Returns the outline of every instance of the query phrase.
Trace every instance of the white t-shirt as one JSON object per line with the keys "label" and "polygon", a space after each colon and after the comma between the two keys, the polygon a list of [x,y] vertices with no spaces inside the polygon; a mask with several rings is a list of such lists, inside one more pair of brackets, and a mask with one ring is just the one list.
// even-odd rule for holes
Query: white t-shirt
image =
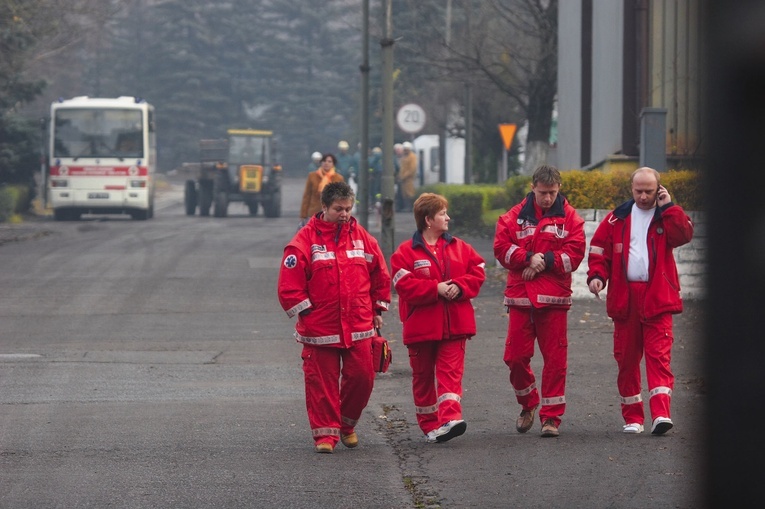
{"label": "white t-shirt", "polygon": [[648,210],[640,209],[637,204],[633,204],[631,215],[631,229],[627,273],[628,281],[648,281],[649,256],[647,242],[647,232],[655,212],[655,207]]}

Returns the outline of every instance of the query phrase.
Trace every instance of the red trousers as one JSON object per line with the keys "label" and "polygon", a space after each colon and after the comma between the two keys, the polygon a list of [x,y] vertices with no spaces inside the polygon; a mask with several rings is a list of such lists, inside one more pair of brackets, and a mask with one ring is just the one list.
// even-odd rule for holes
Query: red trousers
{"label": "red trousers", "polygon": [[647,283],[629,283],[630,301],[629,317],[625,320],[614,320],[614,354],[618,367],[617,384],[620,396],[622,413],[625,423],[644,423],[644,411],[641,393],[641,379],[640,364],[645,354],[645,367],[650,399],[649,403],[652,419],[659,417],[670,417],[670,401],[674,383],[674,378],[670,366],[673,338],[671,313],[666,313],[650,319],[644,318],[643,307],[646,297]]}
{"label": "red trousers", "polygon": [[352,432],[371,396],[375,375],[372,360],[370,339],[356,342],[351,349],[304,345],[302,355],[308,418],[315,443],[326,442],[336,446],[341,434],[348,434]]}
{"label": "red trousers", "polygon": [[541,422],[551,418],[558,426],[565,411],[565,389],[567,365],[567,309],[551,308],[527,308],[509,307],[509,323],[504,355],[504,361],[510,369],[510,382],[515,392],[518,403],[526,410],[530,410],[540,404],[540,397],[536,385],[536,379],[530,364],[534,351],[534,343],[536,338],[543,360],[540,418]]}
{"label": "red trousers", "polygon": [[413,374],[412,385],[416,416],[420,429],[426,434],[448,421],[462,419],[461,403],[465,353],[467,337],[457,339],[420,342],[408,346],[409,359]]}

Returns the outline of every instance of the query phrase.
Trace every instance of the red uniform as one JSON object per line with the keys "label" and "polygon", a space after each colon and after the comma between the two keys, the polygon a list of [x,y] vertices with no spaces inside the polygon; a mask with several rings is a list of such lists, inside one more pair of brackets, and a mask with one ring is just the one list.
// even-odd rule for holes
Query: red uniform
{"label": "red uniform", "polygon": [[[440,236],[435,248],[428,248],[420,232],[416,232],[411,240],[403,242],[391,257],[391,267],[394,285],[399,296],[399,312],[403,327],[403,342],[408,347],[413,376],[413,394],[418,424],[425,434],[447,422],[461,419],[462,381],[466,340],[476,334],[476,321],[471,299],[476,297],[485,279],[485,264],[483,258],[467,243],[446,233]],[[438,295],[438,283],[451,280],[459,287],[462,294],[456,299],[449,301]]]}
{"label": "red uniform", "polygon": [[315,441],[336,444],[341,434],[351,433],[370,397],[374,382],[370,338],[375,335],[373,322],[374,314],[388,309],[390,298],[390,276],[382,253],[376,240],[352,218],[349,223],[331,223],[320,220],[321,213],[310,218],[306,226],[300,229],[284,250],[278,285],[279,300],[289,317],[298,316],[295,338],[304,345],[302,354],[308,416]]}
{"label": "red uniform", "polygon": [[656,208],[648,229],[646,241],[648,250],[648,281],[631,283],[626,275],[629,261],[631,213],[634,200],[629,200],[607,215],[598,227],[591,241],[588,259],[588,282],[596,278],[602,280],[608,289],[606,304],[607,313],[614,321],[614,354],[619,370],[617,381],[625,423],[644,424],[644,415],[641,391],[640,362],[645,352],[646,370],[650,399],[650,409],[653,417],[670,417],[670,400],[675,378],[670,370],[671,350],[673,340],[671,315],[682,312],[683,307],[678,276],[673,249],[691,241],[693,234],[693,224],[681,207],[671,203]]}
{"label": "red uniform", "polygon": [[[571,276],[584,258],[586,244],[584,230],[584,222],[561,194],[545,214],[535,203],[534,194],[530,193],[525,199],[499,218],[494,239],[494,256],[508,271],[504,303],[509,308],[509,324],[504,356],[504,361],[510,369],[510,382],[514,389],[518,403],[527,411],[534,409],[540,402],[535,376],[530,364],[534,351],[534,339],[538,340],[544,363],[542,378],[542,405],[538,416],[542,422],[552,418],[558,426],[565,409],[565,387],[567,364],[567,312],[571,305]],[[544,253],[546,268],[529,281],[523,280],[522,273],[529,265],[529,260],[534,253]]]}

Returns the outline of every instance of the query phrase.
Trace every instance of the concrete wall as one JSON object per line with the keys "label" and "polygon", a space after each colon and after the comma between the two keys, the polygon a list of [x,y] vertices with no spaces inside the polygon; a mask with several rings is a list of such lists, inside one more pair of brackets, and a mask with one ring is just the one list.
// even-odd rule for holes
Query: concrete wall
{"label": "concrete wall", "polygon": [[[677,249],[674,252],[680,276],[681,294],[684,299],[691,300],[698,300],[704,297],[705,264],[706,256],[706,222],[703,212],[687,212],[693,221],[695,227],[693,240],[688,244]],[[608,214],[609,210],[577,209],[578,214],[585,220],[585,232],[587,240],[587,252],[588,254],[590,241],[602,219]],[[587,288],[586,282],[588,266],[586,257],[573,276],[573,282],[574,298],[594,298]],[[606,294],[600,293],[603,298]]]}
{"label": "concrete wall", "polygon": [[591,159],[587,164],[597,162],[622,149],[623,85],[623,32],[624,2],[615,2],[611,0],[593,0],[592,93],[592,128]]}
{"label": "concrete wall", "polygon": [[582,9],[581,0],[567,0],[559,3],[558,24],[559,50],[558,61],[558,94],[557,98],[558,120],[557,166],[560,170],[581,169],[581,131],[582,57],[581,53]]}

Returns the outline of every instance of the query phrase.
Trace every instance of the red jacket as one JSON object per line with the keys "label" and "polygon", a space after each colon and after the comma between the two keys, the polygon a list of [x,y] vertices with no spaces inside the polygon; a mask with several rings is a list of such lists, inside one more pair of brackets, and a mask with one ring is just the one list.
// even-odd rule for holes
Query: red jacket
{"label": "red jacket", "polygon": [[390,276],[381,250],[375,238],[356,222],[355,217],[347,224],[325,222],[319,218],[320,214],[311,217],[306,225],[299,230],[284,250],[278,284],[278,296],[281,305],[289,317],[298,315],[295,338],[300,342],[315,345],[348,348],[355,342],[375,335],[373,322],[374,314],[388,309],[391,295]]}
{"label": "red jacket", "polygon": [[[445,232],[439,239],[435,255],[429,250],[418,230],[411,239],[402,243],[391,257],[391,265],[394,286],[399,296],[399,312],[403,327],[403,343],[407,345],[418,342],[446,339],[463,336],[473,336],[476,332],[476,321],[471,299],[477,296],[485,278],[485,264],[483,258],[467,243]],[[437,283],[451,280],[461,289],[460,297],[451,301],[438,296]]]}
{"label": "red jacket", "polygon": [[[569,309],[572,301],[571,294],[572,273],[577,269],[584,257],[586,245],[583,220],[560,194],[545,215],[538,220],[533,193],[529,193],[524,200],[499,217],[494,240],[494,256],[508,271],[504,303],[508,306],[541,308],[550,306]],[[530,281],[523,280],[522,273],[529,265],[528,259],[534,254],[540,252],[545,254],[546,268]]]}
{"label": "red jacket", "polygon": [[[663,313],[679,313],[683,310],[678,273],[672,249],[688,243],[692,239],[694,226],[690,218],[686,215],[681,207],[671,202],[662,207],[657,207],[647,233],[647,242],[649,257],[649,276],[644,307],[645,317],[649,319]],[[631,210],[635,200],[630,200],[609,213],[599,225],[591,241],[588,259],[588,283],[595,278],[601,279],[608,287],[606,306],[608,316],[614,319],[626,319],[629,309],[627,269],[630,241]]]}

